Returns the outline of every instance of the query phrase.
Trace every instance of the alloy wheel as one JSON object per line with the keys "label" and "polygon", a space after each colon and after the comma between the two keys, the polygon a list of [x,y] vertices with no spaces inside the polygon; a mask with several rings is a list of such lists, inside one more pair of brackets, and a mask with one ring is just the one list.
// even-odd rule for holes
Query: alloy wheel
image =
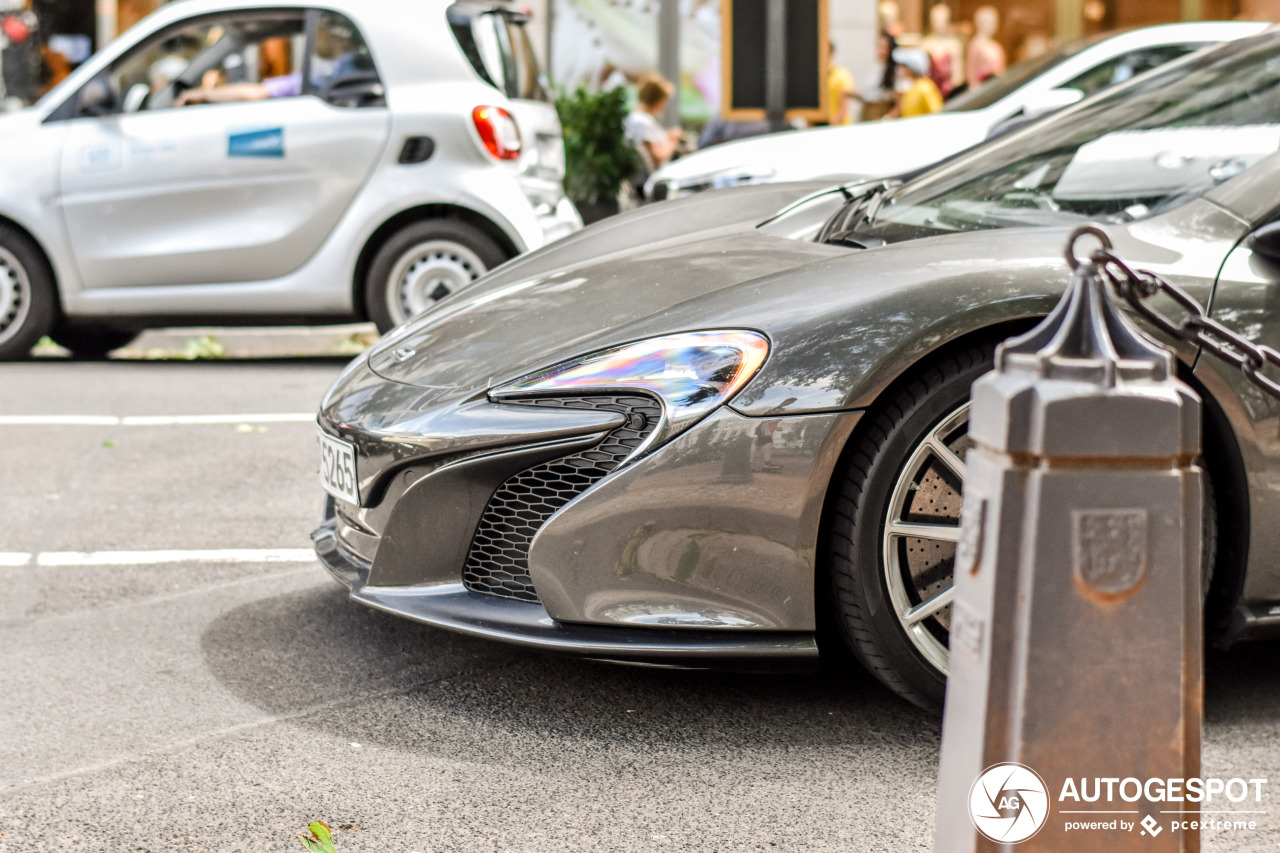
{"label": "alloy wheel", "polygon": [[942,674],[947,674],[949,657],[947,643],[953,588],[953,570],[966,466],[965,457],[971,444],[968,433],[970,403],[966,402],[942,418],[913,449],[899,473],[887,509],[883,530],[883,567],[891,603],[903,631],[915,649]]}

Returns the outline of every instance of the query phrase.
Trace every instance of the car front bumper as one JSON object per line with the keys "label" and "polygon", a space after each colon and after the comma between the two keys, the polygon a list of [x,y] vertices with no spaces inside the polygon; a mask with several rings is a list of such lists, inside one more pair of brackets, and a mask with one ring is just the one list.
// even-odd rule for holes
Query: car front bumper
{"label": "car front bumper", "polygon": [[[322,561],[360,603],[427,624],[513,643],[620,661],[691,666],[733,661],[736,669],[800,662],[815,657],[814,564],[822,508],[832,469],[860,413],[844,412],[753,419],[724,406],[679,436],[633,459],[628,457],[645,437],[626,434],[634,422],[610,397],[609,409],[494,403],[475,394],[449,402],[424,398],[422,389],[381,379],[365,366],[342,379],[318,419],[323,430],[355,445],[362,507],[331,499],[313,542]],[[561,498],[537,512],[538,495],[560,490]],[[519,549],[518,560],[497,559]],[[380,400],[376,410],[359,401]]]}
{"label": "car front bumper", "polygon": [[352,599],[366,606],[436,627],[526,647],[565,652],[613,662],[685,668],[746,668],[756,670],[792,670],[816,659],[817,648],[811,632],[730,632],[703,630],[632,628],[564,623],[554,620],[540,604],[478,594],[466,589],[460,580],[417,587],[371,587],[368,582],[371,566],[345,548],[337,536],[337,519],[329,500],[324,524],[313,533],[313,542],[320,561],[336,579],[346,586]]}

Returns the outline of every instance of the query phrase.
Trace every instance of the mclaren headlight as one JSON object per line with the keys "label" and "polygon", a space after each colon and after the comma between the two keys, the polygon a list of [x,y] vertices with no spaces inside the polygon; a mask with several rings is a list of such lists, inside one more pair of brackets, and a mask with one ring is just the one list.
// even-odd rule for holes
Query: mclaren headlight
{"label": "mclaren headlight", "polygon": [[733,397],[759,370],[769,353],[769,339],[759,332],[744,330],[722,330],[679,333],[634,342],[565,361],[498,387],[490,392],[491,399],[498,400],[560,394],[647,392],[659,398],[663,405],[663,421],[652,435],[656,443],[678,434]]}

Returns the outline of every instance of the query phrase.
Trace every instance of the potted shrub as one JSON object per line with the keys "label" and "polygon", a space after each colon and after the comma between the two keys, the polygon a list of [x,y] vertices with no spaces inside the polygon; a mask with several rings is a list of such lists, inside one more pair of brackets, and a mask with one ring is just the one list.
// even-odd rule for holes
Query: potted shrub
{"label": "potted shrub", "polygon": [[581,86],[571,93],[561,93],[556,100],[556,106],[564,132],[566,168],[565,185],[566,193],[578,207],[586,223],[594,222],[618,211],[618,193],[624,181],[631,179],[639,167],[639,156],[625,138],[623,125],[627,114],[626,91],[621,87],[606,91],[593,91]]}

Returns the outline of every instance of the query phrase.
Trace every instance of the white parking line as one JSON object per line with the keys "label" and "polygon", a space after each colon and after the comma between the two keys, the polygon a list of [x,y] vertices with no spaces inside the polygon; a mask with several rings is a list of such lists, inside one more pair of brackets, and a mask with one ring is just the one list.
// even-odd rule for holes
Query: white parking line
{"label": "white parking line", "polygon": [[291,423],[314,422],[316,417],[315,413],[268,413],[264,414],[232,414],[148,416],[48,415],[0,415],[0,426],[159,426],[254,423]]}
{"label": "white parking line", "polygon": [[286,563],[311,562],[317,559],[312,549],[277,548],[270,549],[147,550],[143,551],[45,552],[36,554],[17,552],[0,552],[0,567],[19,567],[28,565],[34,557],[36,565],[50,567],[71,566],[76,567],[145,565],[190,562],[223,563]]}
{"label": "white parking line", "polygon": [[316,413],[284,413],[280,414],[216,415],[156,416],[134,416],[121,418],[121,426],[153,426],[207,424],[272,423],[312,422],[316,420]]}
{"label": "white parking line", "polygon": [[119,425],[121,418],[110,416],[54,415],[20,415],[16,416],[0,416],[0,425],[51,425],[98,426],[112,426]]}

